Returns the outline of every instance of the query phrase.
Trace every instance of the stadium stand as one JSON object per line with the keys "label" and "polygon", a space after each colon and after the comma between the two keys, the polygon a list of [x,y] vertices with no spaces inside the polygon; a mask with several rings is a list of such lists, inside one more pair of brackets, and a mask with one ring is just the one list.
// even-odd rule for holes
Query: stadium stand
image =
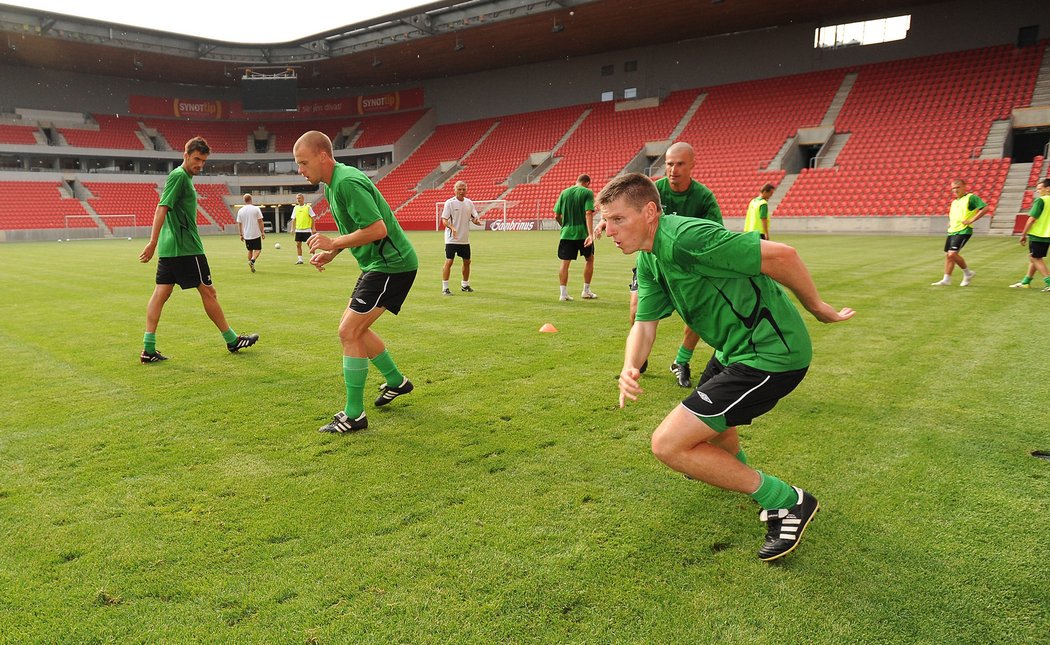
{"label": "stadium stand", "polygon": [[786,172],[782,170],[765,170],[784,144],[799,128],[819,125],[844,77],[844,69],[707,88],[703,90],[707,97],[678,139],[692,144],[696,153],[696,166],[692,175],[715,193],[724,217],[743,217],[750,200],[757,195],[760,187],[767,182],[779,184]]}
{"label": "stadium stand", "polygon": [[405,112],[365,117],[359,119],[360,136],[355,139],[352,147],[360,149],[378,146],[391,145],[398,141],[424,114],[425,109]]}
{"label": "stadium stand", "polygon": [[[6,230],[27,229],[43,229],[66,228],[66,216],[89,216],[78,200],[63,195],[59,181],[2,181],[0,185],[0,229]],[[87,220],[81,220],[87,225],[95,226],[94,222],[87,224]]]}
{"label": "stadium stand", "polygon": [[[392,208],[398,209],[416,194],[415,188],[443,162],[459,161],[495,123],[496,119],[483,119],[456,124],[440,126],[403,162],[378,181],[377,185]],[[430,210],[420,209],[412,212],[408,209],[397,214],[400,221],[415,226],[420,222],[433,224],[434,214],[432,204]],[[315,212],[320,212],[315,205]]]}
{"label": "stadium stand", "polygon": [[554,156],[559,160],[538,182],[519,184],[505,196],[510,203],[508,212],[550,213],[560,192],[574,183],[580,174],[588,174],[592,180],[591,187],[596,193],[610,179],[623,170],[647,142],[668,140],[672,132],[698,94],[696,90],[674,92],[658,107],[617,111],[613,102],[596,103],[585,106],[591,112]]}
{"label": "stadium stand", "polygon": [[63,127],[57,128],[70,146],[94,148],[137,150],[145,149],[143,142],[135,133],[139,130],[138,120],[132,117],[120,117],[116,115],[109,115],[93,114],[92,117],[98,125],[98,129],[80,129],[69,127]]}
{"label": "stadium stand", "polygon": [[[198,194],[198,208],[203,208],[221,226],[236,224],[235,216],[231,211],[224,198],[231,194],[226,184],[221,184],[197,182],[194,186]],[[199,223],[211,224],[207,220],[201,222],[202,217],[198,216]]]}
{"label": "stadium stand", "polygon": [[84,186],[95,196],[87,200],[90,206],[101,216],[134,215],[135,219],[135,226],[151,227],[160,195],[158,184],[148,183],[88,182],[84,182]]}
{"label": "stadium stand", "polygon": [[[507,189],[506,180],[518,167],[527,162],[532,153],[550,151],[584,112],[581,106],[569,107],[500,117],[497,127],[463,160],[463,170],[451,177],[449,181],[466,181],[469,187],[469,195],[474,200],[497,200]],[[412,223],[429,222],[433,226],[436,201],[443,201],[451,195],[450,185],[448,180],[439,186],[423,191],[413,200],[399,209],[398,214],[410,228],[420,228]]]}
{"label": "stadium stand", "polygon": [[232,121],[211,122],[180,120],[168,120],[151,118],[143,120],[146,125],[157,130],[173,150],[182,150],[185,142],[196,136],[203,136],[207,141],[213,153],[241,153],[254,152],[254,146],[248,145],[258,124],[254,122]]}
{"label": "stadium stand", "polygon": [[1045,47],[1018,48],[1002,46],[861,67],[851,92],[835,124],[836,131],[852,133],[833,169],[804,170],[774,213],[778,216],[829,215],[858,216],[925,216],[947,212],[950,179],[960,176],[995,209],[1011,159],[977,159],[993,121],[1008,118],[1012,108],[1029,102]]}
{"label": "stadium stand", "polygon": [[23,145],[35,145],[37,142],[34,133],[39,131],[39,128],[35,126],[29,126],[0,124],[0,143]]}

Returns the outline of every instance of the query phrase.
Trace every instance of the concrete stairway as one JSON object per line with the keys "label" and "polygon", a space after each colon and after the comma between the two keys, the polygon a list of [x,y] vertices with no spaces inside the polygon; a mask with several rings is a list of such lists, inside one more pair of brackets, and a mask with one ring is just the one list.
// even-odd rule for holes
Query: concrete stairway
{"label": "concrete stairway", "polygon": [[1011,235],[1013,230],[1016,216],[1020,211],[1032,167],[1032,163],[1015,163],[1011,165],[996,207],[989,229],[989,235]]}

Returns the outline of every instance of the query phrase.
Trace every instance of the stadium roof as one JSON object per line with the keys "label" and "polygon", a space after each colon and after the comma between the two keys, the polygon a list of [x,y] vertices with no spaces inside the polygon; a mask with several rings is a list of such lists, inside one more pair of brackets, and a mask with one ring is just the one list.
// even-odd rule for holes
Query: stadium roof
{"label": "stadium roof", "polygon": [[[236,86],[245,67],[296,68],[301,88],[383,86],[520,65],[798,23],[821,25],[892,15],[935,0],[860,0],[848,4],[833,0],[797,0],[773,3],[764,0],[503,0],[468,0],[460,2],[431,2],[397,10],[392,2],[382,4],[385,14],[338,26],[291,42],[244,44],[136,27],[0,3],[0,63],[161,82],[224,86]],[[198,20],[207,21],[210,9],[205,5],[187,5],[186,12]],[[283,24],[290,22],[288,4],[272,12],[270,20]],[[239,42],[243,19],[229,26],[230,34]],[[301,22],[310,26],[317,11],[309,12]],[[270,5],[258,3],[253,11]]]}

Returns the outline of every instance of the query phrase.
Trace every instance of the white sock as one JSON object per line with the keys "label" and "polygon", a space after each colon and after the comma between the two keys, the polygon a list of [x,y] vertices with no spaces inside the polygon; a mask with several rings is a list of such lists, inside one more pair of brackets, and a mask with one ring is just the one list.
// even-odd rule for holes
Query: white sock
{"label": "white sock", "polygon": [[560,295],[563,297],[567,296],[568,294],[566,285],[561,285],[560,288]]}
{"label": "white sock", "polygon": [[442,283],[442,289],[445,290],[449,289],[449,281],[445,280],[443,280]]}
{"label": "white sock", "polygon": [[469,286],[469,282],[470,281],[464,280],[462,281],[461,282],[461,287],[467,287]]}
{"label": "white sock", "polygon": [[297,259],[301,262],[302,260],[303,262],[303,258],[300,254]]}
{"label": "white sock", "polygon": [[971,270],[967,268],[968,269],[964,269],[964,275],[969,276],[975,275],[973,274],[975,273]]}
{"label": "white sock", "polygon": [[951,280],[951,278],[949,274],[944,274],[942,280],[944,282],[950,282]]}
{"label": "white sock", "polygon": [[584,283],[583,288],[583,293],[590,293],[590,287],[589,283]]}

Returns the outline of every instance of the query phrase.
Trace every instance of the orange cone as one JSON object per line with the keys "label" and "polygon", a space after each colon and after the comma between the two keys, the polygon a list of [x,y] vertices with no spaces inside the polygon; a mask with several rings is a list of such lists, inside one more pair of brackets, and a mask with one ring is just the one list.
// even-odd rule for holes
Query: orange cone
{"label": "orange cone", "polygon": [[555,333],[558,331],[553,325],[549,323],[545,323],[539,330],[539,332],[548,333]]}

